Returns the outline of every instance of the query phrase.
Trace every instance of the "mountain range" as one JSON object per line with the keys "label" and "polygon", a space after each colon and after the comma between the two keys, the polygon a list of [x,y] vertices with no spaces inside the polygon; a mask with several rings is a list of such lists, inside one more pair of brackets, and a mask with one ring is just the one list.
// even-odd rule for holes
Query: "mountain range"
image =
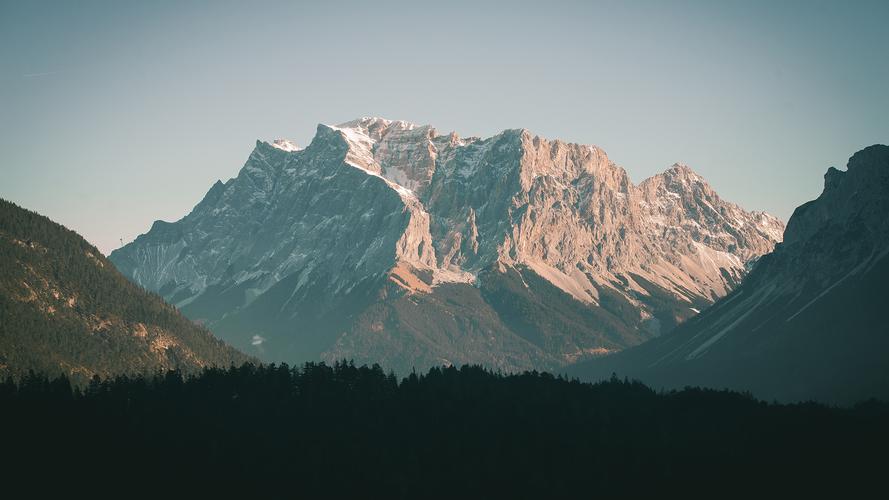
{"label": "mountain range", "polygon": [[376,118],[363,118],[335,126],[319,125],[311,143],[303,149],[288,141],[258,142],[236,178],[214,184],[189,214],[175,222],[156,221],[149,231],[108,257],[133,282],[156,293],[231,344],[264,360],[296,362],[321,358],[376,362],[401,372],[438,365],[475,363],[506,370],[551,370],[618,351],[661,337],[736,288],[756,261],[781,242],[784,224],[769,214],[747,211],[723,199],[690,167],[680,164],[637,184],[598,147],[544,139],[524,130],[508,130],[487,139],[438,133],[433,127]]}
{"label": "mountain range", "polygon": [[29,372],[62,373],[82,383],[93,377],[176,369],[186,372],[259,360],[291,362],[349,359],[403,372],[442,365],[479,364],[506,371],[547,370],[589,380],[627,376],[661,388],[704,386],[750,391],[758,397],[794,401],[813,399],[847,404],[872,396],[889,397],[889,331],[882,315],[889,269],[889,147],[875,144],[851,156],[846,170],[828,169],[822,195],[796,209],[787,226],[768,214],[747,211],[720,198],[690,167],[679,164],[636,185],[597,147],[541,139],[524,130],[509,130],[488,139],[464,138],[404,122],[365,118],[335,126],[322,125],[305,150],[286,140],[258,143],[238,177],[215,184],[192,212],[175,223],[156,221],[150,231],[106,258],[79,235],[37,214],[0,199],[0,376],[21,377]]}
{"label": "mountain range", "polygon": [[600,379],[614,373],[640,379],[657,387],[678,388],[689,384],[749,390],[758,397],[795,401],[813,399],[849,404],[870,397],[889,397],[889,328],[885,309],[889,302],[886,286],[889,275],[889,147],[875,144],[851,156],[845,172],[831,167],[824,176],[824,191],[818,198],[797,208],[788,222],[783,242],[770,254],[761,258],[739,288],[669,334],[618,354],[572,367],[568,373],[587,379]]}

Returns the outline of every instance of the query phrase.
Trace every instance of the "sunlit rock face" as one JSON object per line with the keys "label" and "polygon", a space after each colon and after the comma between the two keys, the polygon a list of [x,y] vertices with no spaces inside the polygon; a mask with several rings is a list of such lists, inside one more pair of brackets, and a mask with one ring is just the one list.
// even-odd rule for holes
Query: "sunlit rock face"
{"label": "sunlit rock face", "polygon": [[633,345],[666,332],[735,287],[755,259],[770,251],[781,238],[784,224],[768,214],[747,211],[721,199],[704,180],[680,164],[637,185],[597,147],[543,139],[523,130],[508,130],[488,139],[464,138],[405,122],[366,117],[336,126],[319,125],[313,141],[303,150],[288,141],[259,142],[236,179],[214,185],[192,212],[175,223],[158,222],[146,233],[110,257],[133,281],[155,291],[224,338],[269,360],[344,359],[379,363],[402,371],[439,364],[480,363],[501,369],[551,369]]}

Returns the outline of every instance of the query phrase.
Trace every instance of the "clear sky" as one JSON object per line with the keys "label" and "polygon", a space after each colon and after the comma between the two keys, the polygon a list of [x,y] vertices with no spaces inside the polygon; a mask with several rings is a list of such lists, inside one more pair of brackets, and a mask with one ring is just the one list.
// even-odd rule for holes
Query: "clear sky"
{"label": "clear sky", "polygon": [[850,155],[866,145],[889,142],[889,1],[511,2],[414,1],[404,2],[224,2],[0,1],[0,196],[42,213],[81,233],[106,253],[148,229],[155,219],[174,220],[188,213],[216,180],[234,177],[258,139],[289,138],[305,146],[319,123],[337,123],[365,115],[429,123],[443,132],[488,136],[507,128],[525,128],[545,137],[598,145],[637,182],[680,161],[693,166],[725,199],[787,219],[795,206],[818,195],[827,166],[843,166]]}

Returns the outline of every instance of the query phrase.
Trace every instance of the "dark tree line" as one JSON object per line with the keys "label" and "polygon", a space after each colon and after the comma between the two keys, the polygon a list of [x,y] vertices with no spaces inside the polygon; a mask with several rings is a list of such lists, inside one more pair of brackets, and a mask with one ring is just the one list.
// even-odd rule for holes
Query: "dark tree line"
{"label": "dark tree line", "polygon": [[443,368],[398,379],[379,368],[342,363],[332,366],[310,363],[296,369],[285,365],[245,365],[228,369],[208,369],[190,378],[173,371],[150,377],[95,378],[87,387],[73,387],[66,378],[51,379],[33,374],[0,385],[0,421],[5,489],[25,486],[35,498],[56,490],[122,497],[152,493],[174,498],[186,494],[283,498],[557,498],[671,495],[722,497],[748,493],[764,495],[840,492],[847,496],[880,480],[885,470],[889,428],[889,405],[875,401],[844,409],[811,404],[786,405],[768,404],[739,393],[688,388],[680,392],[658,393],[638,382],[615,379],[591,385],[537,372],[503,376],[477,367]]}

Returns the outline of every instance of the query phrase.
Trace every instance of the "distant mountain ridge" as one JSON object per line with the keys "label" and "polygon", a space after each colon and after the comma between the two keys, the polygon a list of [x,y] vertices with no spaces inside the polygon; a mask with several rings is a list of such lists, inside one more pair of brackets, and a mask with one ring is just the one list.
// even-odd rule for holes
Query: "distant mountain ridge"
{"label": "distant mountain ridge", "polygon": [[0,377],[25,375],[30,370],[52,376],[63,374],[82,384],[96,375],[106,377],[125,374],[149,373],[170,368],[194,373],[203,367],[238,365],[251,359],[216,339],[209,331],[194,324],[157,296],[144,291],[124,278],[98,250],[75,233],[41,216],[0,198]]}
{"label": "distant mountain ridge", "polygon": [[679,387],[689,384],[752,390],[757,397],[790,400],[814,399],[850,403],[869,397],[889,397],[889,328],[884,311],[889,302],[886,287],[889,277],[889,147],[875,144],[852,155],[844,172],[831,167],[825,175],[824,191],[817,199],[797,207],[787,226],[784,241],[770,254],[763,257],[738,289],[671,334],[625,352],[574,367],[570,373],[591,379],[607,377],[613,372],[639,378],[656,386]]}
{"label": "distant mountain ridge", "polygon": [[442,364],[479,363],[500,369],[550,369],[634,345],[664,333],[733,289],[747,272],[747,263],[772,250],[781,237],[784,224],[768,214],[747,211],[721,199],[705,181],[686,166],[678,165],[637,185],[597,147],[546,140],[523,130],[509,130],[487,139],[438,134],[433,127],[367,117],[335,126],[319,125],[312,143],[303,150],[289,141],[259,142],[236,178],[215,184],[191,213],[175,223],[157,221],[148,232],[109,257],[133,281],[160,294],[192,318],[204,321],[217,335],[266,359],[293,361],[348,358],[404,370]]}

